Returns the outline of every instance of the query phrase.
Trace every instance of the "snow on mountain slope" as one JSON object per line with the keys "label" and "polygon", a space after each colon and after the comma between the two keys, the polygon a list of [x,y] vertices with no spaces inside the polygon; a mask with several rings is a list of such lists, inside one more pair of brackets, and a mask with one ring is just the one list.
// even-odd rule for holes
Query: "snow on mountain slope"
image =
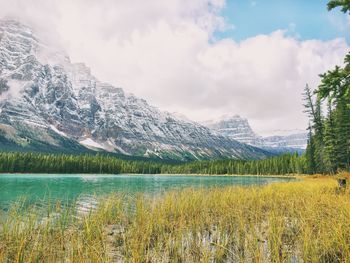
{"label": "snow on mountain slope", "polygon": [[255,133],[250,126],[247,119],[241,118],[238,114],[233,116],[224,116],[217,120],[213,120],[205,122],[203,124],[219,134],[244,143],[257,146],[262,144],[261,137],[256,134]]}
{"label": "snow on mountain slope", "polygon": [[307,146],[307,142],[308,136],[306,132],[297,132],[299,133],[294,133],[287,135],[277,135],[266,137],[264,139],[264,146],[274,148],[283,147],[301,149],[305,150]]}
{"label": "snow on mountain slope", "polygon": [[295,130],[290,131],[282,130],[276,130],[273,136],[263,137],[260,136],[255,133],[250,126],[247,119],[242,118],[237,115],[233,116],[226,116],[221,118],[217,120],[208,121],[203,124],[211,129],[219,135],[226,136],[230,138],[247,144],[266,149],[271,150],[278,150],[278,152],[298,150],[305,150],[307,143],[307,134],[305,131]]}
{"label": "snow on mountain slope", "polygon": [[263,150],[240,143],[230,138],[213,133],[210,129],[194,122],[188,121],[149,105],[146,101],[126,93],[122,89],[100,81],[92,75],[89,68],[82,63],[73,64],[64,52],[49,46],[37,38],[33,30],[15,21],[0,20],[0,135],[15,143],[24,147],[32,145],[52,145],[63,150],[67,148],[67,140],[78,149],[85,147],[139,156],[154,156],[162,158],[189,159],[197,159],[219,157],[246,158],[262,158],[270,153]]}

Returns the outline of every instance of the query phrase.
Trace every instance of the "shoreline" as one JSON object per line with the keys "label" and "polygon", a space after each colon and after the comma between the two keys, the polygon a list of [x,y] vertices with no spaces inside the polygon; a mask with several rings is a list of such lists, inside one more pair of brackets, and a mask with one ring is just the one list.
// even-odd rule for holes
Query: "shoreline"
{"label": "shoreline", "polygon": [[170,176],[179,176],[184,177],[188,176],[199,177],[259,177],[282,178],[303,178],[312,177],[313,175],[296,174],[280,175],[268,175],[262,174],[258,175],[250,174],[246,174],[242,175],[238,174],[163,174],[165,173],[157,174],[151,174],[129,173],[114,174],[94,173],[43,173],[39,172],[41,173],[0,173],[0,177],[2,175],[57,175],[61,175],[66,176],[66,175],[89,176]]}

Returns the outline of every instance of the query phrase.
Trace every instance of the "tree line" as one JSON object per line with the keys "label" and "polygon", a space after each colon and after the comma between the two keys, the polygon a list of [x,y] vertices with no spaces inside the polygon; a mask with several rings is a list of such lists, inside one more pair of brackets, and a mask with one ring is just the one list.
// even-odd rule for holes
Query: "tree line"
{"label": "tree line", "polygon": [[[308,144],[306,153],[307,167],[308,173],[328,173],[333,174],[341,170],[350,170],[350,52],[345,57],[343,66],[338,66],[320,75],[321,79],[321,83],[313,92],[307,84],[304,91],[305,111],[310,119]],[[328,9],[330,10],[337,7],[341,7],[342,12],[349,13],[350,9],[350,0],[333,0],[328,3]]]}
{"label": "tree line", "polygon": [[0,155],[0,173],[79,173],[112,174],[128,173],[135,174],[232,174],[273,175],[305,173],[307,167],[305,158],[296,154],[287,154],[261,160],[218,160],[198,161],[180,164],[172,164],[155,161],[125,160],[119,159],[113,156],[91,155],[79,155],[28,153],[8,153],[2,152]]}

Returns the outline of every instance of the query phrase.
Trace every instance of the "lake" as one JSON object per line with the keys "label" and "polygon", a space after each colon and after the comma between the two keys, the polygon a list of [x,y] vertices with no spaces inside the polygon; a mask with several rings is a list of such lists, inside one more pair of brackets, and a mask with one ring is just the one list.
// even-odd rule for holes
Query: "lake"
{"label": "lake", "polygon": [[294,179],[290,178],[253,176],[186,176],[164,175],[84,175],[50,174],[0,174],[0,210],[7,211],[10,205],[14,202],[25,199],[25,203],[34,204],[53,204],[59,200],[65,203],[76,201],[84,206],[84,204],[94,204],[96,197],[114,193],[119,193],[134,194],[141,193],[155,195],[163,193],[167,191],[187,188],[212,187],[218,187],[238,185],[244,186],[253,185],[262,185],[275,182],[286,182]]}

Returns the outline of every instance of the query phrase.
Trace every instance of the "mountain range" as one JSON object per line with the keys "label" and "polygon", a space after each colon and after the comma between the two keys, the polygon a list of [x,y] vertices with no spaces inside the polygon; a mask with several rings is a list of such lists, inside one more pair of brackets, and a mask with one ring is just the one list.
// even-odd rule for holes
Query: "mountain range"
{"label": "mountain range", "polygon": [[70,153],[93,152],[110,152],[123,155],[182,160],[189,160],[215,158],[234,158],[257,159],[272,155],[269,151],[237,140],[216,132],[201,124],[181,118],[150,105],[144,100],[126,92],[121,88],[102,82],[93,76],[89,68],[81,63],[72,63],[65,52],[52,46],[41,40],[33,29],[13,20],[0,20],[0,149],[7,150],[57,152]]}
{"label": "mountain range", "polygon": [[277,153],[288,152],[297,152],[302,153],[306,148],[308,135],[306,131],[298,130],[279,130],[275,131],[275,135],[263,137],[255,133],[249,124],[248,120],[239,116],[238,114],[233,116],[224,116],[220,119],[203,122],[203,124],[209,128],[213,131],[218,134],[246,144],[261,148],[269,151]]}

